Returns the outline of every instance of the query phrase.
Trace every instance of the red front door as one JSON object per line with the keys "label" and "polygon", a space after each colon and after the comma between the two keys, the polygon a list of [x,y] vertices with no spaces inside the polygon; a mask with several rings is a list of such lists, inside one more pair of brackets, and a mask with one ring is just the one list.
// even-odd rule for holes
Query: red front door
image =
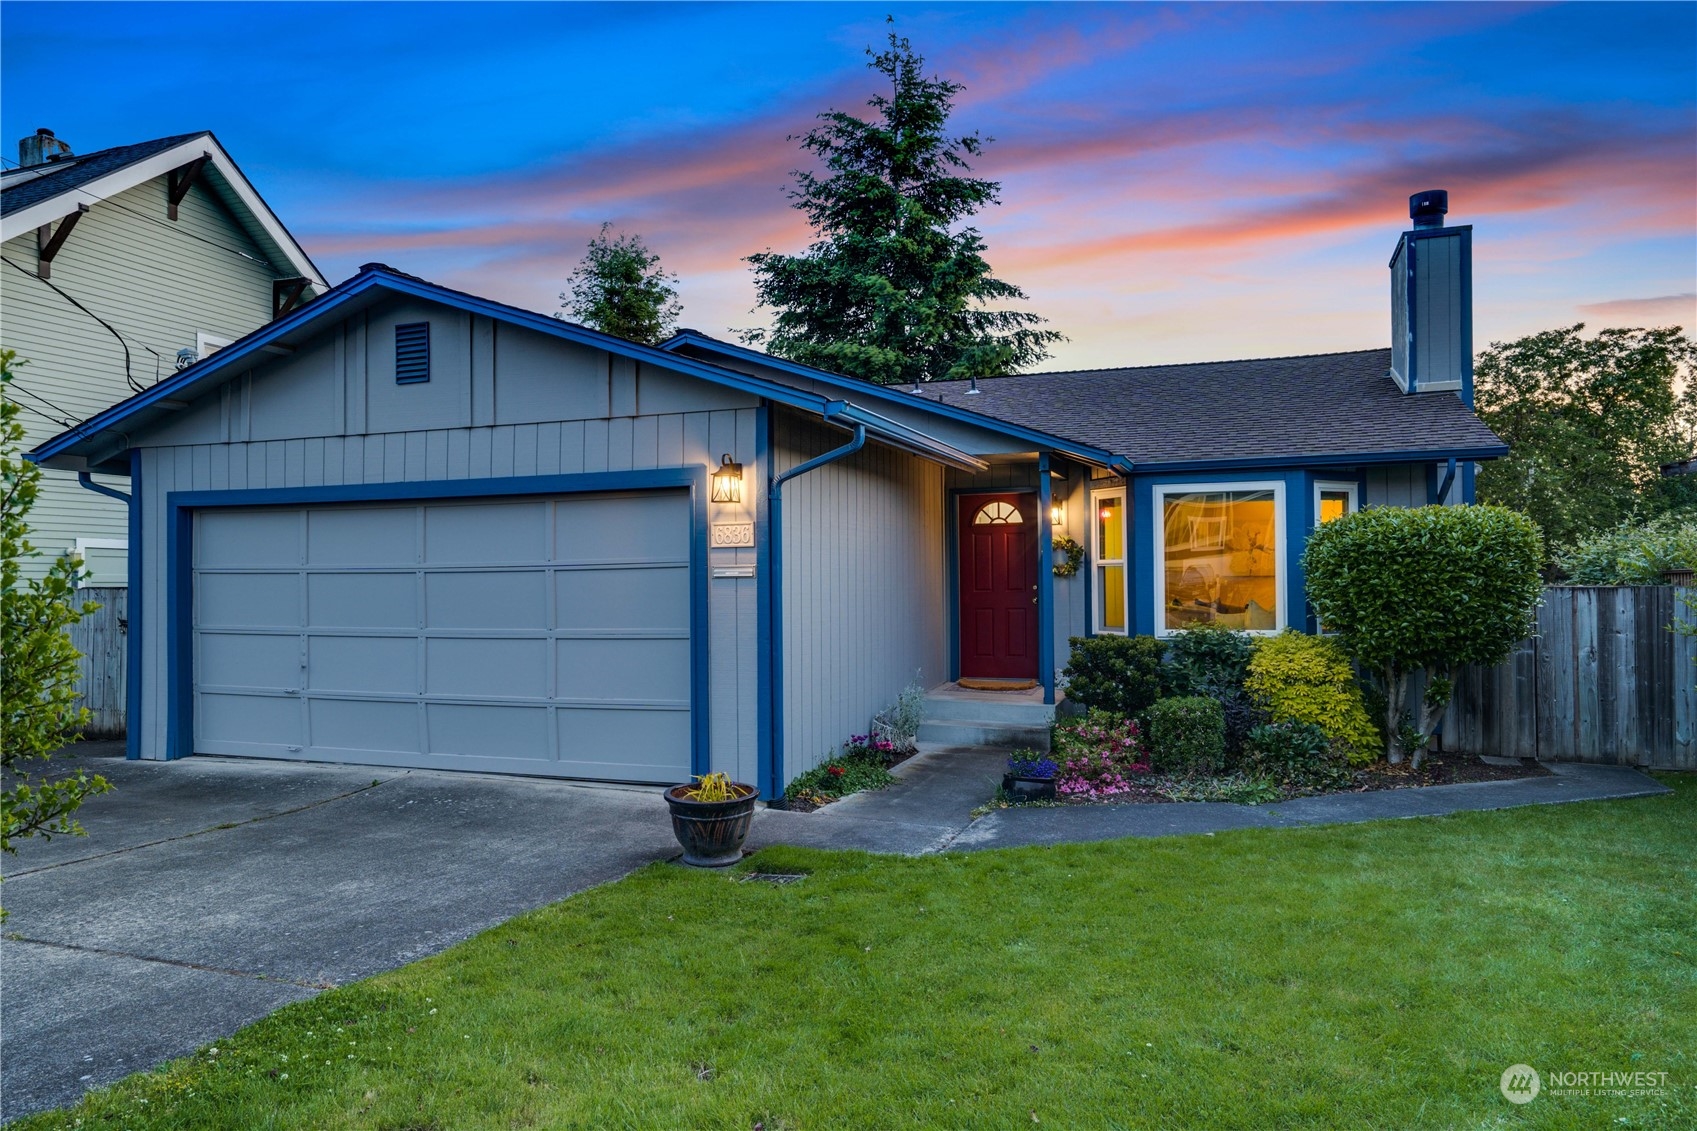
{"label": "red front door", "polygon": [[1037,534],[1036,495],[1029,494],[965,495],[959,497],[959,575],[960,673],[963,678],[1034,679],[1038,676]]}

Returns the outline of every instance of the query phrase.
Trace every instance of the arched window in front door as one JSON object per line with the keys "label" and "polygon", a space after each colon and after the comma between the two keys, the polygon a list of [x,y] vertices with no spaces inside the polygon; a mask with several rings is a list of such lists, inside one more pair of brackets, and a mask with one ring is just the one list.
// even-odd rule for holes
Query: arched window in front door
{"label": "arched window in front door", "polygon": [[1009,525],[1022,523],[1023,519],[1016,507],[1008,502],[998,500],[988,503],[979,510],[974,518],[974,525]]}

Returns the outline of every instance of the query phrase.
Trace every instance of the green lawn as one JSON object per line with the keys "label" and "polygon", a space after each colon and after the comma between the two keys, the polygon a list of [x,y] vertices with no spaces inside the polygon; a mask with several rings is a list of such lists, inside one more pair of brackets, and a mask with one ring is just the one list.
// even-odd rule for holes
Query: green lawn
{"label": "green lawn", "polygon": [[[901,859],[770,849],[743,866],[812,873],[783,888],[663,865],[508,923],[434,958],[283,1010],[210,1049],[23,1124],[21,1128],[474,1128],[1171,1127],[1696,1127],[1697,1114],[1697,777],[1668,777],[1676,796],[1348,826]],[[1672,1086],[1656,1097],[1543,1096],[1518,1108],[1498,1094],[1501,1070],[1518,1061],[1550,1071],[1666,1071]]]}

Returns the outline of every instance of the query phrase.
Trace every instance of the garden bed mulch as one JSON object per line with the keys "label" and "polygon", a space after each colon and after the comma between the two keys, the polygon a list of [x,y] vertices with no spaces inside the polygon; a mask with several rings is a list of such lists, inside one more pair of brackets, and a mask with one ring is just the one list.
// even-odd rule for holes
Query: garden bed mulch
{"label": "garden bed mulch", "polygon": [[[1550,776],[1551,770],[1531,759],[1523,759],[1512,765],[1486,762],[1476,755],[1429,754],[1417,771],[1409,761],[1395,767],[1381,761],[1354,773],[1352,783],[1337,789],[1286,789],[1279,799],[1268,798],[1260,804],[1324,794],[1362,792]],[[1217,798],[1195,796],[1198,784],[1164,775],[1151,775],[1146,779],[1132,779],[1130,791],[1104,796],[1063,796],[1045,804],[1074,805],[1109,805],[1213,800]],[[1000,800],[993,807],[1009,806],[1016,803]]]}

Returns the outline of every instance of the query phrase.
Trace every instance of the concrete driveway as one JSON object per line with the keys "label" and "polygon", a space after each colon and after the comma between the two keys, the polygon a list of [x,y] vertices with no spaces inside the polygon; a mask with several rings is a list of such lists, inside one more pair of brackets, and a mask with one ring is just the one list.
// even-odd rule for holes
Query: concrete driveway
{"label": "concrete driveway", "polygon": [[678,852],[658,790],[574,785],[535,779],[195,757],[175,763],[125,762],[120,743],[90,744],[75,761],[113,781],[117,789],[83,807],[87,837],[24,842],[7,865],[0,898],[10,913],[0,945],[0,1120],[71,1102],[85,1090],[190,1051],[297,999],[434,953],[501,921]]}

